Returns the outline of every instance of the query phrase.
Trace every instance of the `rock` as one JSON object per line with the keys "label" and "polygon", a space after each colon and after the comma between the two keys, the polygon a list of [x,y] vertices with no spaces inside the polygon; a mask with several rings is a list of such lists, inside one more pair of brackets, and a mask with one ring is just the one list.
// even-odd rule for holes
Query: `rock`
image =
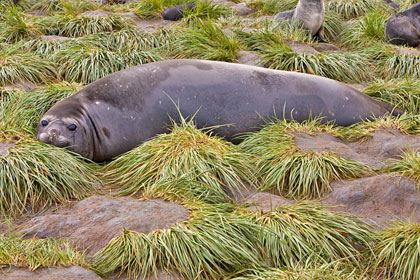
{"label": "rock", "polygon": [[314,46],[314,47],[317,51],[321,52],[330,51],[340,51],[340,49],[336,46],[332,44],[328,43],[319,43]]}
{"label": "rock", "polygon": [[157,229],[165,229],[179,222],[187,220],[189,216],[189,211],[179,204],[160,199],[142,200],[126,197],[93,196],[83,200],[55,210],[49,210],[33,218],[18,227],[30,237],[35,236],[39,238],[53,237],[66,238],[71,239],[78,249],[87,249],[88,257],[90,257],[100,249],[106,246],[109,241],[120,234],[122,229],[126,229],[144,233],[148,233]]}
{"label": "rock", "polygon": [[399,47],[401,48],[396,48],[395,51],[396,54],[405,55],[407,55],[420,56],[420,50],[418,49],[406,47]]}
{"label": "rock", "polygon": [[150,20],[139,20],[135,21],[136,23],[136,28],[138,28],[140,30],[145,31],[154,32],[165,27],[175,24],[177,22],[161,19],[152,19]]}
{"label": "rock", "polygon": [[260,62],[261,55],[254,51],[248,51],[242,50],[238,52],[237,57],[237,63],[248,65],[258,66]]}
{"label": "rock", "polygon": [[232,10],[238,15],[241,16],[245,16],[255,12],[255,10],[251,8],[248,7],[245,2],[241,2],[243,3],[234,4],[236,5],[231,6]]}
{"label": "rock", "polygon": [[333,209],[341,211],[364,218],[369,222],[373,221],[383,226],[386,221],[390,221],[394,219],[405,220],[410,220],[417,223],[420,223],[420,193],[416,187],[416,183],[406,177],[395,174],[382,174],[376,176],[337,182],[332,182],[331,185],[333,191],[321,202],[330,206],[334,206]]}
{"label": "rock", "polygon": [[280,206],[287,204],[292,204],[296,201],[285,199],[277,195],[264,192],[259,192],[249,197],[245,200],[242,203],[253,204],[253,206],[247,207],[253,211],[259,211],[268,212]]}
{"label": "rock", "polygon": [[12,143],[10,143],[0,142],[0,156],[5,156],[9,154],[9,149],[14,147],[16,145]]}
{"label": "rock", "polygon": [[30,279],[35,280],[53,280],[57,279],[62,280],[72,280],[76,279],[81,280],[101,280],[102,278],[98,276],[93,272],[89,270],[79,266],[72,266],[68,267],[62,267],[42,268],[32,271],[27,268],[16,267],[12,267],[2,268],[0,271],[0,279],[5,280],[26,280]]}
{"label": "rock", "polygon": [[344,157],[365,163],[376,169],[385,167],[388,163],[388,159],[398,159],[402,153],[408,149],[411,149],[415,151],[420,149],[420,137],[404,134],[396,129],[377,129],[372,135],[372,137],[360,142],[349,143],[333,136],[327,133],[319,133],[313,136],[306,133],[294,133],[294,140],[297,146],[303,151],[330,151],[335,152]]}
{"label": "rock", "polygon": [[320,53],[310,45],[304,43],[296,42],[292,40],[287,39],[283,41],[295,52],[301,55],[305,54],[308,55],[316,55]]}
{"label": "rock", "polygon": [[36,10],[31,11],[27,14],[34,16],[48,16],[48,12],[40,9],[38,9]]}
{"label": "rock", "polygon": [[27,81],[21,81],[14,84],[8,84],[3,87],[4,90],[10,90],[21,89],[25,91],[25,92],[29,92],[34,90],[37,86],[31,82]]}
{"label": "rock", "polygon": [[52,41],[56,40],[59,41],[64,41],[72,39],[72,38],[60,36],[52,35],[42,35],[41,38],[43,41]]}

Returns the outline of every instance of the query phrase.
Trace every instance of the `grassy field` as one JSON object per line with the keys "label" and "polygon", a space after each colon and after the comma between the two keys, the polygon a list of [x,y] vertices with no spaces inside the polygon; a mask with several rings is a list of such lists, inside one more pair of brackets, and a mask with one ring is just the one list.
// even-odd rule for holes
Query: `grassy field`
{"label": "grassy field", "polygon": [[[86,0],[21,0],[17,6],[0,5],[0,144],[7,143],[11,146],[5,154],[0,154],[0,206],[2,223],[8,225],[9,233],[0,237],[0,264],[27,267],[33,270],[40,267],[81,265],[104,277],[112,273],[123,273],[130,278],[151,276],[159,269],[178,272],[183,279],[398,279],[405,280],[420,279],[420,224],[397,221],[376,232],[360,218],[329,210],[317,201],[330,192],[332,181],[364,177],[380,173],[396,173],[408,176],[420,183],[420,153],[410,149],[386,168],[379,170],[332,152],[304,152],[294,142],[294,132],[304,132],[312,135],[326,132],[346,141],[367,140],[376,129],[392,128],[411,135],[420,134],[420,50],[388,44],[385,39],[385,23],[396,11],[380,0],[325,1],[325,38],[337,48],[321,51],[326,46],[314,41],[308,32],[290,24],[276,24],[271,15],[296,7],[297,0],[234,0],[230,5],[194,0],[144,0],[132,3],[106,5]],[[363,93],[404,110],[404,115],[363,122],[346,128],[323,124],[317,119],[301,123],[279,120],[269,122],[258,132],[241,135],[244,141],[237,146],[195,126],[193,117],[172,125],[171,130],[104,164],[90,162],[66,150],[40,143],[35,138],[35,130],[40,117],[54,104],[86,85],[112,73],[137,65],[170,59],[188,58],[237,62],[244,51],[255,54],[261,67],[319,75],[347,83],[361,85]],[[147,234],[124,230],[91,259],[86,259],[85,252],[76,250],[68,241],[59,239],[25,239],[13,233],[13,220],[27,213],[36,213],[51,206],[103,193],[118,196],[140,196],[144,198],[163,198],[181,203],[192,212],[189,219],[165,230],[156,230]],[[295,200],[294,204],[280,206],[267,212],[251,210],[228,195],[249,186]],[[161,12],[168,7],[196,1],[197,9],[188,12],[181,21],[151,31],[138,28],[139,21],[159,21]],[[242,3],[254,11],[246,16],[239,16],[234,7]],[[312,49],[313,53],[297,52],[290,42],[304,44]],[[102,9],[108,17],[85,16],[81,13]],[[402,11],[418,1],[397,0]]]}

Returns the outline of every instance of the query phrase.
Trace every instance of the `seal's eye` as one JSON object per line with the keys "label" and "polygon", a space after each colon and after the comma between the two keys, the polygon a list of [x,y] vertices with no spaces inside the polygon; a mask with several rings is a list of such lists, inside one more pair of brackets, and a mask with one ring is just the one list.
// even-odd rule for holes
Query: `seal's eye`
{"label": "seal's eye", "polygon": [[49,124],[47,120],[42,120],[41,123],[42,126],[44,127],[48,125]]}
{"label": "seal's eye", "polygon": [[71,131],[72,131],[76,130],[77,126],[75,124],[71,124],[66,127]]}

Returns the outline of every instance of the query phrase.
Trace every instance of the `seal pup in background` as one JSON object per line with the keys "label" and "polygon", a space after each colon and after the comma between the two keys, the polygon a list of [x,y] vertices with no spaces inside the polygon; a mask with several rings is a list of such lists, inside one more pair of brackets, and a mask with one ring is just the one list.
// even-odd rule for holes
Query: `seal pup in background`
{"label": "seal pup in background", "polygon": [[310,31],[313,38],[320,42],[327,42],[322,35],[324,18],[325,14],[325,9],[323,0],[299,0],[297,7],[293,10],[278,13],[275,18],[281,22],[285,21],[296,22],[306,29]]}
{"label": "seal pup in background", "polygon": [[278,117],[303,121],[315,116],[322,116],[324,121],[333,121],[338,125],[346,126],[373,117],[379,117],[391,112],[395,114],[401,112],[384,103],[375,100],[351,87],[337,81],[314,75],[268,69],[260,67],[232,63],[198,60],[185,60],[181,59],[156,62],[133,67],[109,75],[90,84],[71,96],[53,105],[40,120],[37,129],[37,139],[42,142],[67,148],[97,162],[110,160],[114,157],[132,149],[147,140],[161,133],[165,133],[172,120],[180,123],[180,114],[185,118],[195,114],[194,121],[198,128],[218,126],[212,131],[230,141],[235,142],[237,134],[258,130],[266,121]]}
{"label": "seal pup in background", "polygon": [[413,47],[417,47],[420,43],[420,2],[411,8],[396,14],[389,19],[386,24],[385,31],[386,38],[389,43],[397,45],[407,45]]}
{"label": "seal pup in background", "polygon": [[184,15],[184,11],[190,11],[194,9],[195,9],[196,5],[195,3],[189,3],[187,4],[183,4],[167,8],[161,14],[162,18],[166,20],[176,21],[182,19]]}

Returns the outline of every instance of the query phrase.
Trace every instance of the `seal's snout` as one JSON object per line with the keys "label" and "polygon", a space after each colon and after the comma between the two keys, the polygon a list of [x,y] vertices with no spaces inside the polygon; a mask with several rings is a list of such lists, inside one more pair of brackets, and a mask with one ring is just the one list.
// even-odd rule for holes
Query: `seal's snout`
{"label": "seal's snout", "polygon": [[44,132],[39,134],[38,139],[39,141],[47,144],[51,144],[60,147],[66,147],[70,145],[69,141],[62,135],[61,134],[59,130],[55,129],[51,129],[47,132]]}

